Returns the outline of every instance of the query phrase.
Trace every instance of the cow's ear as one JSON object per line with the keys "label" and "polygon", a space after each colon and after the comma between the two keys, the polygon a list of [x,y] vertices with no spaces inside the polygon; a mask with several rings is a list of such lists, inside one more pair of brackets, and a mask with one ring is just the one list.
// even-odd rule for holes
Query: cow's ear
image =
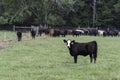
{"label": "cow's ear", "polygon": [[63,40],[65,44],[66,42],[68,41],[64,39],[65,40]]}
{"label": "cow's ear", "polygon": [[73,40],[72,42],[74,45],[75,41],[75,40]]}

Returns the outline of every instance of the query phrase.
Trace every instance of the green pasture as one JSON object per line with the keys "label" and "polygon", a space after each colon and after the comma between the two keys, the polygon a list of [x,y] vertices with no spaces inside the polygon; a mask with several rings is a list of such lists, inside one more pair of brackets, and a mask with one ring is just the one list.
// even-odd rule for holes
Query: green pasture
{"label": "green pasture", "polygon": [[[47,37],[38,37],[34,40],[24,40],[20,42],[14,41],[6,48],[2,49],[0,49],[0,80],[120,80],[120,37],[108,37],[102,38],[104,37],[83,36],[77,37],[68,36],[64,38],[63,37],[59,37],[55,38],[46,36]],[[85,57],[81,56],[78,57],[78,62],[76,65],[73,60],[73,59],[69,54],[67,47],[66,49],[66,44],[63,43],[63,39],[74,39],[75,41],[82,42],[86,42],[94,40],[96,40],[98,44],[98,55],[96,64],[90,62],[89,56]],[[6,33],[12,37],[16,38],[16,37],[15,33],[10,32]],[[0,31],[0,38],[1,40],[3,35]]]}

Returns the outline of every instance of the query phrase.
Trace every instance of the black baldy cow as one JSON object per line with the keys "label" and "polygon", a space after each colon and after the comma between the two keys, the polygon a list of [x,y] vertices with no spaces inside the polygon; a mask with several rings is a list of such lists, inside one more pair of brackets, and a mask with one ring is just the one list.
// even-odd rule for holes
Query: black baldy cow
{"label": "black baldy cow", "polygon": [[93,41],[85,43],[81,43],[75,42],[75,40],[70,41],[72,40],[64,40],[63,39],[64,43],[66,43],[69,50],[70,55],[74,57],[74,62],[77,63],[77,56],[80,55],[85,56],[89,55],[90,57],[90,62],[92,63],[93,58],[94,60],[94,64],[96,62],[97,54],[97,45],[96,41]]}

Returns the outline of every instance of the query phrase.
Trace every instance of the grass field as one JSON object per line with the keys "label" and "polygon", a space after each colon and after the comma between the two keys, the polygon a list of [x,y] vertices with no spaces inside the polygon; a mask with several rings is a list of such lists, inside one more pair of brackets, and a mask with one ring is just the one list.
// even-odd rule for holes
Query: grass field
{"label": "grass field", "polygon": [[[0,50],[0,80],[120,80],[120,37],[105,37],[107,38],[100,37],[86,36],[76,37],[68,36],[64,38],[60,37],[56,38],[47,37],[43,38],[39,37],[34,40],[29,40],[20,42],[16,42],[6,48]],[[85,57],[81,56],[78,57],[78,63],[76,64],[73,63],[73,59],[69,54],[68,50],[63,42],[63,39],[73,39],[79,42],[85,42],[95,40],[97,41],[99,50],[98,51],[98,56],[96,64],[90,62],[89,56]]]}

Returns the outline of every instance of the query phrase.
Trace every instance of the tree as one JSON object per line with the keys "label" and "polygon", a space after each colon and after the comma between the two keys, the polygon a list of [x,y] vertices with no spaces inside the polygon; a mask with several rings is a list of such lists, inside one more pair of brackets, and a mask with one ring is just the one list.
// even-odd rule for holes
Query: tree
{"label": "tree", "polygon": [[[105,28],[109,27],[120,26],[120,9],[119,11],[120,5],[120,0],[4,0],[0,0],[0,24],[5,25],[3,24],[10,25],[41,25],[39,24],[47,25],[56,26],[54,25],[61,26],[71,26],[92,27],[101,27]],[[94,16],[93,18],[93,14],[94,12]],[[94,4],[95,2],[97,4]],[[94,3],[92,2],[94,1]],[[93,25],[94,23],[94,26]]]}

